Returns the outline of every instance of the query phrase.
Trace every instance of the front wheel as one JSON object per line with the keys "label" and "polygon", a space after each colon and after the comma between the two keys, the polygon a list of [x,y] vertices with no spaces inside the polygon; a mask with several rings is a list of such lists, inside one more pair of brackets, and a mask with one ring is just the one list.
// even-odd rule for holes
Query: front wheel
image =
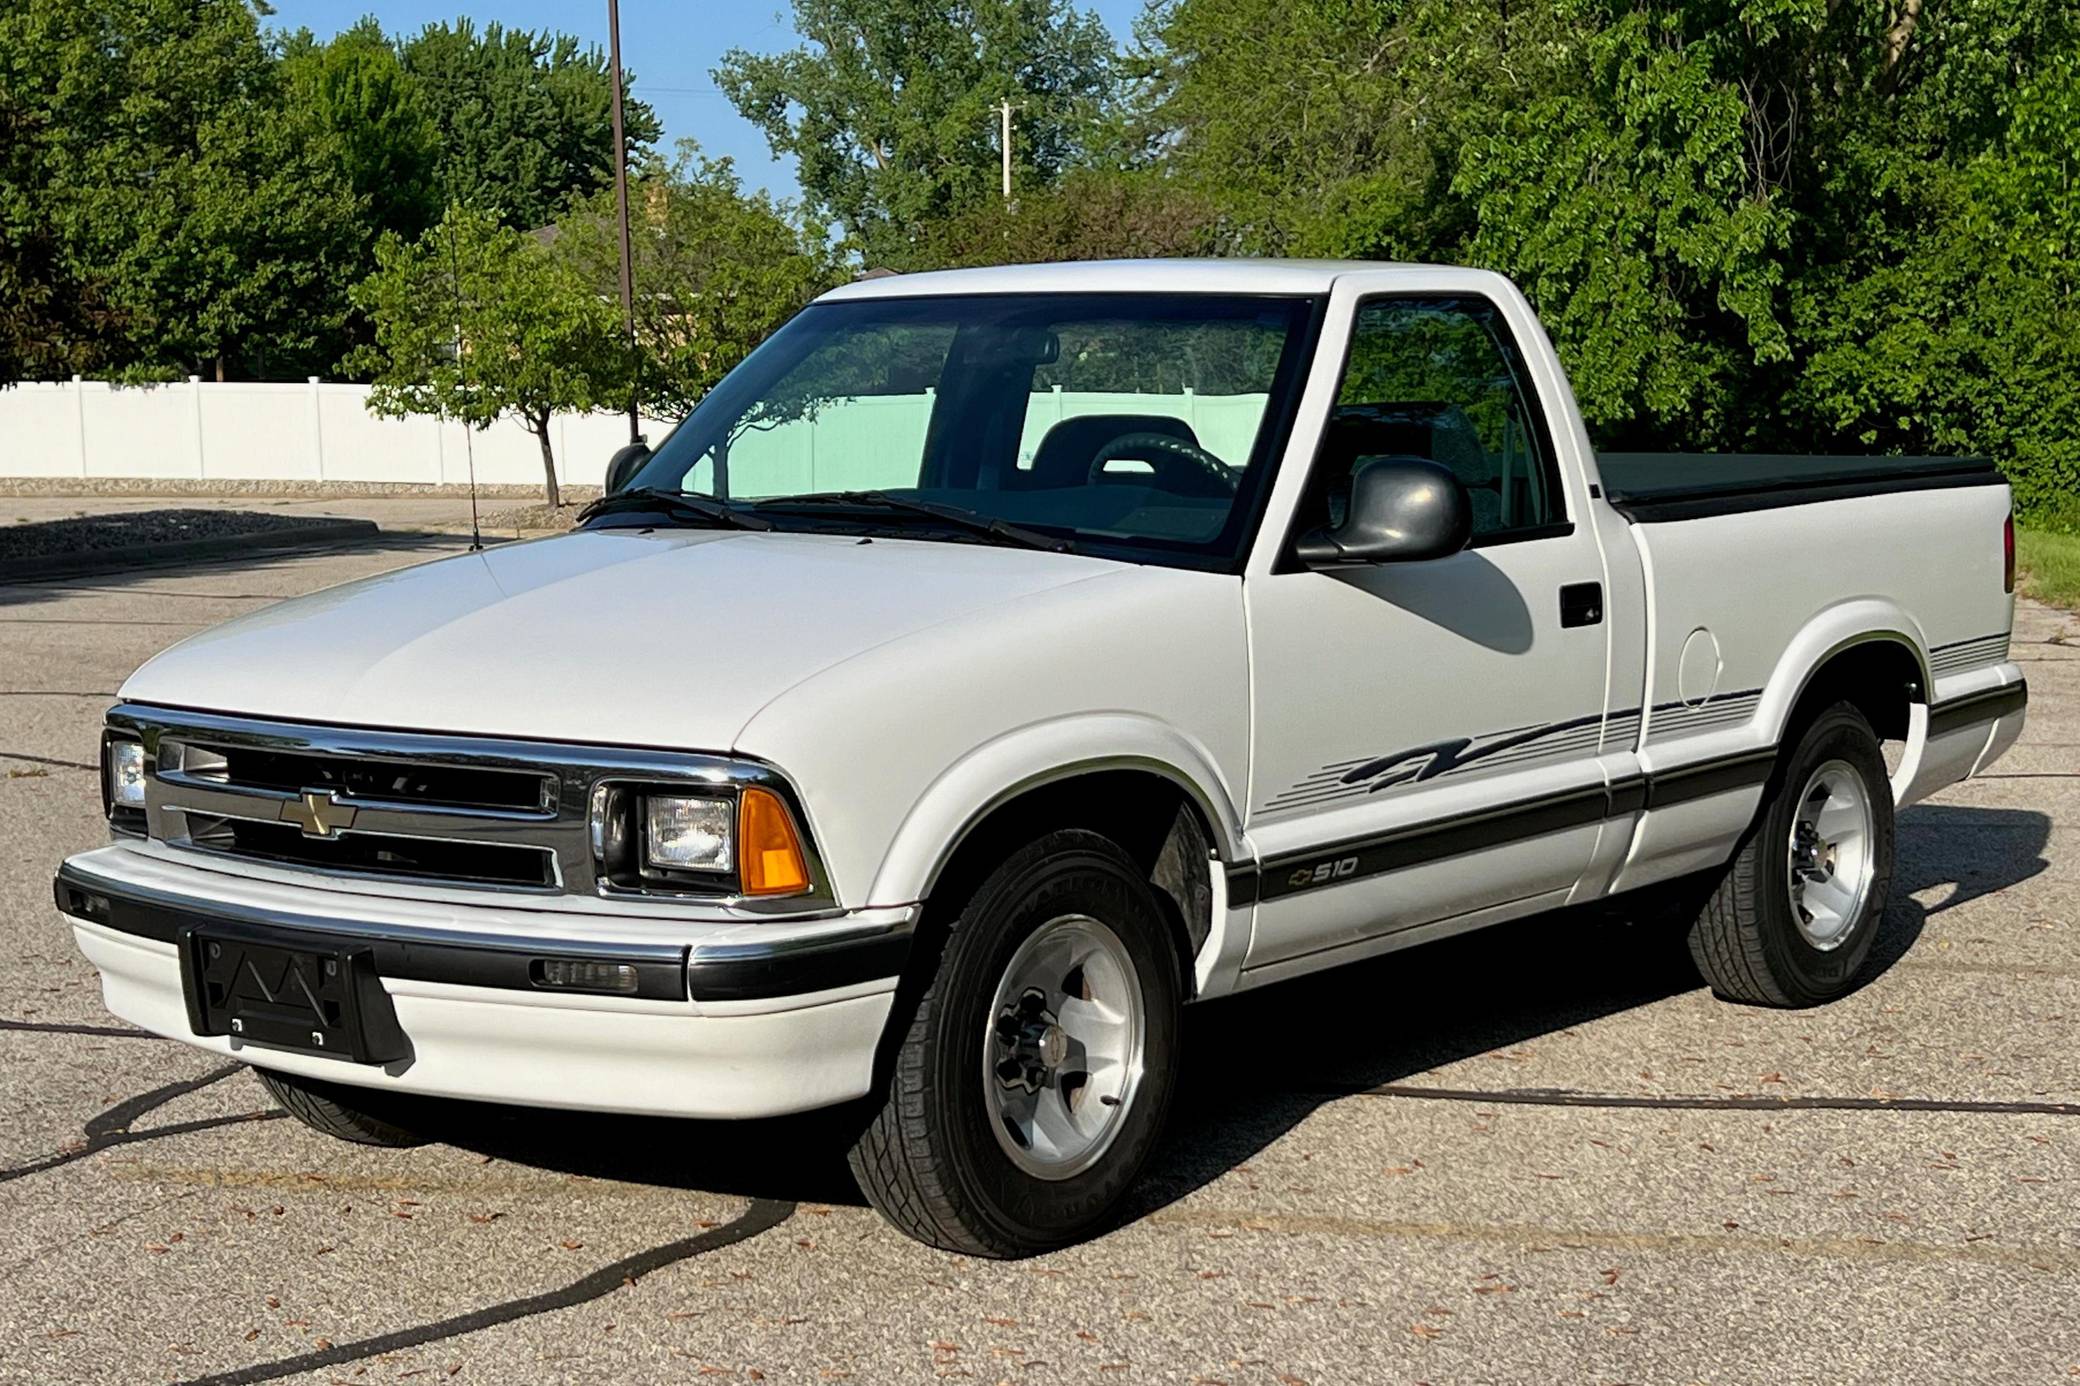
{"label": "front wheel", "polygon": [[1850,703],[1837,703],[1806,724],[1780,765],[1759,818],[1690,928],[1690,948],[1697,967],[1716,993],[1731,1000],[1782,1007],[1812,1005],[1833,999],[1850,989],[1869,954],[1889,892],[1894,852],[1894,804],[1879,742],[1864,715]]}
{"label": "front wheel", "polygon": [[395,1120],[401,1103],[387,1099],[390,1095],[263,1068],[253,1069],[270,1094],[289,1115],[322,1134],[353,1143],[398,1148],[427,1144],[426,1139]]}
{"label": "front wheel", "polygon": [[1182,994],[1178,954],[1146,877],[1115,844],[1091,832],[1060,830],[1015,853],[977,888],[962,907],[896,1056],[888,1094],[850,1154],[851,1168],[872,1204],[903,1232],[937,1248],[1009,1258],[1059,1247],[1089,1235],[1111,1217],[1157,1140],[1170,1097]]}

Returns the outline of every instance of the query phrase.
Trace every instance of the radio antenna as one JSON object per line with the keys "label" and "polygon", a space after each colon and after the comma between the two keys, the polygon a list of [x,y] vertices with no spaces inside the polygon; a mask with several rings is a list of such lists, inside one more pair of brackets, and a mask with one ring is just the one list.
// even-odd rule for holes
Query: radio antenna
{"label": "radio antenna", "polygon": [[[451,198],[446,216],[451,264],[451,283],[454,291],[455,321],[454,347],[458,374],[463,388],[467,388],[463,335],[463,295],[459,259],[453,217],[461,205],[453,199],[451,187]],[[465,443],[468,472],[471,521],[471,552],[481,552],[484,546],[481,536],[473,443],[474,427],[465,417]]]}

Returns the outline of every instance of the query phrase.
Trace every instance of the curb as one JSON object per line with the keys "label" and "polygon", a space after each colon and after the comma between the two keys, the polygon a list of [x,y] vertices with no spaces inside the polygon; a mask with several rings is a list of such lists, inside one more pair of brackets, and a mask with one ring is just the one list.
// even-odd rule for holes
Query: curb
{"label": "curb", "polygon": [[287,530],[278,529],[251,534],[163,542],[108,549],[0,560],[0,581],[91,574],[160,565],[174,561],[208,559],[233,555],[261,554],[377,538],[383,532],[375,521],[360,519],[329,521]]}

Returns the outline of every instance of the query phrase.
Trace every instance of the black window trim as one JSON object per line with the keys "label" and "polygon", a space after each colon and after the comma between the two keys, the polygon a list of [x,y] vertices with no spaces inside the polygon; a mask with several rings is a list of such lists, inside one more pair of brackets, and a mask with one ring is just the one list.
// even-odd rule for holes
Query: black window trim
{"label": "black window trim", "polygon": [[[1564,472],[1559,463],[1556,436],[1547,418],[1535,380],[1518,380],[1519,393],[1526,399],[1531,424],[1545,442],[1540,455],[1547,470],[1550,488],[1560,508],[1559,518],[1542,524],[1472,536],[1468,550],[1571,537],[1577,528],[1567,498]],[[1363,294],[1356,299],[1351,310],[1351,326],[1343,342],[1336,377],[1338,394],[1348,373],[1360,315],[1370,305],[1385,302],[1428,302],[1478,300],[1493,310],[1520,367],[1529,361],[1502,305],[1481,290],[1462,290],[1390,290]],[[1274,573],[1309,571],[1294,555],[1294,548],[1302,537],[1300,529],[1305,507],[1297,507],[1287,523],[1287,532],[1273,568]],[[1307,467],[1308,473],[1301,494],[1304,498],[1317,480],[1328,438],[1328,424],[1336,408],[1334,399]]]}

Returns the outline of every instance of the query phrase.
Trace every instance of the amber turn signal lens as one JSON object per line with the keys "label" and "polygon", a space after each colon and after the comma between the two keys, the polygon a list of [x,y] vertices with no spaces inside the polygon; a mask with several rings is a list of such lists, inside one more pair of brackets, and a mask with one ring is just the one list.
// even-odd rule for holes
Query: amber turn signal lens
{"label": "amber turn signal lens", "polygon": [[742,888],[747,895],[776,895],[798,893],[809,888],[806,860],[790,814],[779,796],[768,790],[751,786],[742,792],[739,810],[738,843]]}

